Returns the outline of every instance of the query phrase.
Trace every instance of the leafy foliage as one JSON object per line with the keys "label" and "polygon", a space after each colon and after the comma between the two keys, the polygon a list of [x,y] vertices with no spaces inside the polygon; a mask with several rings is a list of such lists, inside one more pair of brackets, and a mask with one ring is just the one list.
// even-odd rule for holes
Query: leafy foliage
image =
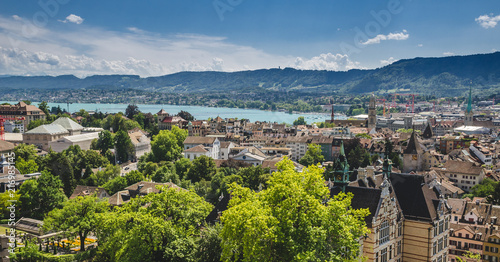
{"label": "leafy foliage", "polygon": [[[352,196],[341,194],[330,200],[329,192],[322,177],[323,170],[313,165],[301,173],[295,172],[293,164],[290,160],[286,159],[277,164],[279,170],[270,178],[268,188],[258,193],[235,184],[231,186],[232,198],[229,204],[229,209],[223,212],[221,220],[223,227],[221,234],[222,242],[222,261],[355,261],[358,255],[359,247],[358,238],[368,232],[363,218],[368,214],[368,210],[355,210],[350,207],[350,200]],[[327,205],[323,204],[326,199]]]}
{"label": "leafy foliage", "polygon": [[62,203],[67,199],[62,189],[63,185],[60,179],[46,171],[42,171],[42,175],[37,179],[29,179],[22,184],[18,192],[20,196],[19,200],[20,202],[20,209],[21,215],[34,218],[43,218],[44,215],[55,208],[61,207]]}
{"label": "leafy foliage", "polygon": [[[98,223],[98,213],[105,213],[108,209],[108,204],[106,200],[100,200],[94,196],[86,196],[84,197],[80,196],[64,203],[63,207],[60,209],[55,209],[48,214],[44,221],[43,229],[47,232],[52,230],[55,231],[61,230],[73,235],[79,236],[80,240],[84,240],[91,231],[93,233]],[[80,241],[80,250],[85,252],[85,241]]]}
{"label": "leafy foliage", "polygon": [[300,164],[305,166],[309,166],[315,164],[321,163],[325,160],[323,155],[322,154],[321,146],[313,143],[308,145],[308,149],[305,154],[299,161]]}
{"label": "leafy foliage", "polygon": [[116,208],[113,212],[100,214],[100,224],[96,227],[99,240],[99,249],[96,256],[97,261],[196,261],[196,240],[200,232],[198,225],[211,210],[212,206],[192,192],[170,188],[163,188],[159,194],[149,194],[145,197],[133,199],[122,207]]}

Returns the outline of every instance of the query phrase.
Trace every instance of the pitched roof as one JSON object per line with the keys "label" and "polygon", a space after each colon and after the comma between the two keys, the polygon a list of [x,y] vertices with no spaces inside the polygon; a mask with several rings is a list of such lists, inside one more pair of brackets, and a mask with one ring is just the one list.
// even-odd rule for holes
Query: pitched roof
{"label": "pitched roof", "polygon": [[91,132],[93,133],[88,133],[77,135],[67,136],[62,139],[75,143],[78,142],[91,140],[99,138],[98,137],[99,132]]}
{"label": "pitched roof", "polygon": [[433,137],[433,132],[431,127],[430,124],[428,124],[425,129],[422,136],[424,138],[429,138]]}
{"label": "pitched roof", "polygon": [[70,131],[76,131],[83,130],[83,126],[82,126],[74,121],[67,117],[59,117],[59,118],[55,120],[52,124],[58,124]]}
{"label": "pitched roof", "polygon": [[189,153],[189,152],[193,152],[194,154],[194,152],[198,153],[199,152],[204,152],[202,153],[209,152],[202,146],[204,145],[197,145],[197,146],[184,150],[184,152]]}
{"label": "pitched roof", "polygon": [[435,204],[433,200],[438,200],[436,193],[433,189],[431,189],[425,184],[424,177],[420,175],[402,174],[392,173],[390,177],[391,182],[405,217],[417,220],[431,221],[435,219],[437,215]]}
{"label": "pitched roof", "polygon": [[109,197],[109,195],[105,189],[101,187],[76,185],[77,186],[70,197],[70,199],[73,199],[79,196],[85,196],[90,195],[94,193],[97,193],[97,197],[101,198],[100,197],[103,192]]}
{"label": "pitched roof", "polygon": [[184,144],[212,144],[215,142],[216,138],[217,137],[207,137],[193,136],[189,136],[184,140]]}
{"label": "pitched roof", "polygon": [[26,132],[25,134],[47,134],[51,135],[60,134],[66,134],[70,132],[62,126],[61,125],[52,123],[53,124],[43,125],[39,126],[33,129]]}
{"label": "pitched roof", "polygon": [[0,140],[0,152],[12,151],[14,149],[15,145],[12,143],[2,140]]}
{"label": "pitched roof", "polygon": [[[380,200],[382,190],[380,189],[362,187],[358,187],[346,186],[346,193],[351,192],[353,196],[351,203],[352,208],[356,209],[367,208],[369,209],[370,213],[365,219],[365,221],[368,227],[371,228],[373,218],[377,211]],[[333,197],[341,192],[341,188],[336,186],[335,186],[330,189],[330,196]]]}
{"label": "pitched roof", "polygon": [[413,131],[410,137],[407,147],[404,151],[403,153],[406,154],[417,154],[419,155],[423,153],[423,150],[418,142],[418,140],[415,132]]}
{"label": "pitched roof", "polygon": [[449,160],[444,164],[444,168],[443,171],[448,172],[453,172],[461,174],[464,174],[479,175],[481,171],[483,168],[480,166],[478,166],[473,163],[468,161],[463,161]]}

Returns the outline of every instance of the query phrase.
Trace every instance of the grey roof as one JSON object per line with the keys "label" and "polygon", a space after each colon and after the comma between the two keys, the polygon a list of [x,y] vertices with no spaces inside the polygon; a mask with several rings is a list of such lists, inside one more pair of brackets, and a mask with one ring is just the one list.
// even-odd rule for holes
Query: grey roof
{"label": "grey roof", "polygon": [[48,134],[52,135],[57,134],[62,134],[69,133],[67,129],[66,129],[62,126],[61,125],[52,123],[53,124],[46,125],[42,125],[35,128],[25,133],[26,134]]}
{"label": "grey roof", "polygon": [[89,133],[77,135],[68,136],[63,138],[63,140],[66,140],[73,143],[85,141],[96,139],[98,138],[98,132],[92,132],[94,133]]}
{"label": "grey roof", "polygon": [[58,124],[70,131],[76,131],[85,129],[79,124],[67,117],[60,117],[53,122],[53,124]]}

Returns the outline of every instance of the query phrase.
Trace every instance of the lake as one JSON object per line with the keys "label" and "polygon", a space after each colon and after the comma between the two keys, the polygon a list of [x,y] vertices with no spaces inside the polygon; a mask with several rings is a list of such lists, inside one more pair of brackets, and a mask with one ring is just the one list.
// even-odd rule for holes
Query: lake
{"label": "lake", "polygon": [[[248,119],[253,122],[258,121],[276,122],[281,123],[283,122],[291,124],[300,116],[304,116],[307,123],[320,122],[330,119],[330,114],[322,113],[295,113],[291,114],[283,112],[273,111],[267,111],[251,109],[226,108],[195,106],[169,105],[153,104],[155,105],[145,104],[137,104],[140,111],[144,113],[150,113],[154,114],[163,109],[169,113],[174,115],[182,110],[190,113],[197,119],[203,119],[214,118],[218,116],[222,118],[231,118]],[[102,104],[80,103],[69,104],[69,112],[76,112],[83,108],[87,111],[100,111],[104,113],[112,113],[125,112],[126,108],[129,104]],[[65,103],[48,103],[49,108],[60,106],[63,109],[68,110],[68,105]],[[0,103],[8,103],[15,104],[18,102],[0,101]],[[336,119],[345,119],[345,116],[338,115]],[[33,102],[34,105],[38,106],[39,102]]]}

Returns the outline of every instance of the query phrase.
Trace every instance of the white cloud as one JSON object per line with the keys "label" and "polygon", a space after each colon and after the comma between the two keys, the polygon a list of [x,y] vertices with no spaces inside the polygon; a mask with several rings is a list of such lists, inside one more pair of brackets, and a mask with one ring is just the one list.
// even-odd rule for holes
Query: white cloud
{"label": "white cloud", "polygon": [[65,20],[58,20],[61,22],[65,23],[69,22],[77,24],[82,24],[84,20],[84,19],[79,16],[73,14],[69,14],[71,15],[67,16]]}
{"label": "white cloud", "polygon": [[500,20],[500,15],[495,16],[494,17],[492,13],[490,17],[490,15],[482,15],[477,18],[475,18],[475,21],[479,24],[485,29],[494,28]]}
{"label": "white cloud", "polygon": [[232,44],[226,37],[188,34],[163,35],[146,31],[135,27],[124,28],[124,32],[112,31],[86,25],[79,26],[70,30],[65,28],[53,29],[49,27],[37,27],[31,24],[29,19],[18,17],[4,17],[0,15],[0,73],[16,75],[52,75],[71,74],[81,77],[96,74],[133,74],[145,77],[163,75],[183,71],[235,71],[288,66],[301,69],[338,70],[342,71],[360,67],[359,63],[351,60],[347,55],[335,54],[323,54],[310,58],[276,55],[248,46]]}
{"label": "white cloud", "polygon": [[385,66],[393,63],[397,61],[397,60],[392,57],[388,58],[390,59],[384,60],[380,60],[380,64],[383,66]]}
{"label": "white cloud", "polygon": [[420,47],[423,47],[423,44],[419,44],[416,46]]}
{"label": "white cloud", "polygon": [[29,75],[50,75],[73,74],[80,77],[96,74],[137,74],[145,77],[150,76],[163,75],[183,71],[229,71],[248,70],[264,68],[273,68],[293,63],[296,57],[275,55],[249,46],[238,45],[230,43],[225,37],[187,34],[162,35],[145,31],[135,27],[125,28],[124,32],[111,31],[83,25],[68,31],[64,28],[56,30],[46,27],[35,27],[29,19],[24,18],[4,17],[0,15],[0,71],[4,74]]}
{"label": "white cloud", "polygon": [[456,54],[452,52],[444,52],[443,55],[446,56],[453,56]]}
{"label": "white cloud", "polygon": [[299,69],[310,70],[325,70],[344,71],[356,68],[360,68],[359,62],[355,62],[349,59],[348,55],[326,53],[328,54],[322,54],[318,56],[313,57],[310,59],[306,59],[299,57],[296,58],[294,63],[290,64],[289,66]]}
{"label": "white cloud", "polygon": [[380,34],[364,42],[361,42],[361,44],[365,45],[374,44],[378,44],[382,41],[391,40],[407,40],[409,37],[409,35],[406,30],[401,31],[403,32],[395,33],[390,33],[387,35]]}

